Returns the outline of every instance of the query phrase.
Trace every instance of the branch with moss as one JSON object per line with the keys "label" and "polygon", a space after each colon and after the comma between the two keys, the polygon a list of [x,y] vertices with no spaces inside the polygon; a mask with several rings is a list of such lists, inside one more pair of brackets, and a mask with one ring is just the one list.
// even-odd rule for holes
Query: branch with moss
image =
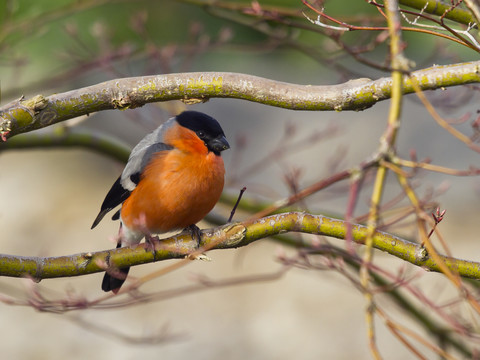
{"label": "branch with moss", "polygon": [[455,22],[460,23],[465,25],[469,25],[475,22],[475,18],[470,11],[459,8],[453,8],[452,4],[444,3],[438,0],[434,1],[430,0],[399,0],[400,4],[419,10],[426,13],[439,16],[444,17]]}
{"label": "branch with moss", "polygon": [[[184,233],[156,242],[152,245],[141,244],[136,247],[129,247],[112,250],[57,257],[27,257],[8,255],[0,255],[0,276],[19,277],[29,277],[37,281],[48,278],[69,277],[90,274],[111,269],[137,265],[170,259],[181,258],[207,250],[235,248],[248,245],[258,240],[288,232],[297,232],[327,236],[345,240],[347,231],[347,223],[342,220],[330,218],[320,215],[313,215],[300,212],[289,212],[240,223],[228,224],[218,228],[203,231],[199,249],[196,240],[192,240],[190,233]],[[429,255],[422,246],[381,231],[376,231],[373,236],[373,247],[386,252],[401,259],[431,271],[440,272],[441,268]],[[480,263],[439,255],[444,264],[451,270],[466,278],[480,279]],[[363,245],[367,235],[367,227],[359,224],[351,226],[352,241]],[[315,241],[304,240],[303,247],[315,249]]]}
{"label": "branch with moss", "polygon": [[[32,98],[16,100],[0,108],[0,134],[4,140],[18,134],[41,128],[69,119],[103,110],[114,109],[122,110],[139,107],[152,102],[180,100],[190,103],[205,101],[211,98],[236,98],[293,110],[362,110],[370,107],[380,101],[391,98],[392,78],[382,78],[375,80],[362,78],[335,85],[321,86],[292,84],[244,74],[213,72],[198,72],[125,78],[113,80],[71,91],[50,96],[38,95]],[[414,93],[412,81],[416,81],[422,90],[428,90],[480,82],[479,61],[474,62],[428,68],[411,73],[411,79],[405,76],[403,80],[403,93]]]}

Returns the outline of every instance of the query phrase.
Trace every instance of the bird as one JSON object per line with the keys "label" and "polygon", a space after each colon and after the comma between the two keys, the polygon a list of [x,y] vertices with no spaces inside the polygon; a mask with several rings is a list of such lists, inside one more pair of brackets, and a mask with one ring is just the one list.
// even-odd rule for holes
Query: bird
{"label": "bird", "polygon": [[[224,187],[225,169],[221,152],[230,148],[224,132],[217,120],[206,114],[196,111],[185,111],[168,120],[142,139],[132,150],[125,168],[106,195],[100,210],[91,228],[95,228],[108,212],[121,205],[120,209],[114,213],[112,220],[121,220],[117,244],[117,248],[138,244],[145,237],[147,242],[151,234],[159,234],[184,229],[191,229],[193,238],[199,231],[195,224],[204,218],[213,208],[219,199]],[[105,273],[102,283],[102,291],[118,293],[128,274],[129,267],[120,269],[114,274]]]}

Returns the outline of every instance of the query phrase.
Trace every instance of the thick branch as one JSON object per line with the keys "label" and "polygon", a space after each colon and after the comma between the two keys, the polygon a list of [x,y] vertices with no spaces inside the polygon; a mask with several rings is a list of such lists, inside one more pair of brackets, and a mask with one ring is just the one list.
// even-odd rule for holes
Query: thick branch
{"label": "thick branch", "polygon": [[[363,78],[336,85],[318,86],[291,84],[249,75],[233,73],[205,72],[203,73],[185,73],[127,78],[113,80],[83,88],[49,96],[38,95],[30,99],[15,101],[0,108],[0,135],[8,137],[48,126],[65,120],[103,110],[112,109],[122,110],[142,106],[147,103],[174,100],[183,100],[188,102],[205,101],[211,98],[236,98],[294,110],[361,110],[372,106],[379,101],[390,98],[392,78],[382,78],[373,81],[369,79]],[[480,62],[472,62],[445,66],[438,66],[413,72],[412,76],[420,85],[422,90],[427,90],[472,83],[480,82],[479,66]],[[404,76],[404,93],[414,92],[410,79]]]}
{"label": "thick branch", "polygon": [[[133,248],[123,248],[93,253],[85,253],[67,256],[42,258],[38,257],[23,257],[7,255],[0,255],[0,276],[19,277],[29,277],[38,280],[49,278],[79,276],[104,271],[108,267],[123,267],[176,258],[182,258],[198,250],[196,240],[192,240],[190,234],[184,233],[158,242],[155,246],[155,252],[151,251],[143,244]],[[213,230],[204,230],[200,246],[204,249],[224,249],[245,246],[255,241],[275,235],[287,232],[299,232],[334,237],[340,239],[345,239],[348,225],[344,221],[319,215],[314,215],[297,212],[293,212],[269,216],[265,218],[243,223],[230,224]],[[376,231],[373,237],[374,247],[416,265],[432,271],[440,271],[440,266],[427,255],[424,248],[419,245],[383,232]],[[480,263],[466,261],[444,256],[439,256],[450,269],[456,271],[463,277],[480,279]],[[353,241],[359,244],[363,244],[367,234],[367,227],[360,225],[353,225],[351,229]],[[315,242],[305,240],[304,247],[315,248]]]}

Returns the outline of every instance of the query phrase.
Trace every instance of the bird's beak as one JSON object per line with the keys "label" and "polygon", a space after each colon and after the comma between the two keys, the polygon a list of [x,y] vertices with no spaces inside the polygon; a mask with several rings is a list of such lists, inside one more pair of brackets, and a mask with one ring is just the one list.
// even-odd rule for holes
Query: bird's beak
{"label": "bird's beak", "polygon": [[214,139],[213,139],[209,142],[209,146],[215,153],[219,153],[230,148],[230,146],[228,142],[225,137],[226,136],[220,136]]}

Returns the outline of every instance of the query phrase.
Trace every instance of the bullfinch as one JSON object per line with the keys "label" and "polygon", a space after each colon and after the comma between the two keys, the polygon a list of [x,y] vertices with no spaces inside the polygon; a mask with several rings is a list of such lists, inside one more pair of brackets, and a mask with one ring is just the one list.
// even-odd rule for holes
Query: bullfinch
{"label": "bullfinch", "polygon": [[[167,121],[142,139],[134,148],[122,173],[108,192],[101,206],[101,210],[92,225],[93,230],[108,212],[120,205],[120,209],[113,215],[112,220],[120,219],[120,227],[117,248],[140,243],[143,237],[193,227],[210,212],[219,199],[223,189],[225,172],[221,152],[230,148],[229,144],[221,127],[215,119],[203,113],[194,111],[185,111]],[[121,268],[117,277],[106,272],[103,279],[102,290],[118,293],[128,273],[129,268]]]}

